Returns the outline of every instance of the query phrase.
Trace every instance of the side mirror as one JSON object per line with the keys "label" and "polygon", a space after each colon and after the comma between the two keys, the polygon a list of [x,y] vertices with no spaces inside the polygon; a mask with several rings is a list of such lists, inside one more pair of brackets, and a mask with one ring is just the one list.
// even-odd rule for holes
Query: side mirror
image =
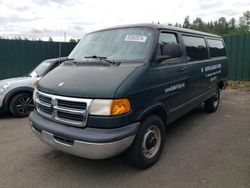
{"label": "side mirror", "polygon": [[157,57],[157,62],[159,63],[167,59],[175,58],[179,58],[182,54],[182,50],[180,45],[175,43],[170,43],[165,45],[164,45],[161,50],[161,54],[163,55]]}

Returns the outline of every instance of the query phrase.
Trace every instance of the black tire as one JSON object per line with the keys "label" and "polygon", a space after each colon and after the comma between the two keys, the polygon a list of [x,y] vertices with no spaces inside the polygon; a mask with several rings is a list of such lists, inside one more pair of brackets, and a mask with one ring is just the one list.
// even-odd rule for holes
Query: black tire
{"label": "black tire", "polygon": [[[162,152],[165,141],[166,135],[165,130],[165,126],[161,118],[155,115],[151,115],[142,121],[140,128],[131,147],[130,147],[126,153],[126,155],[129,161],[134,165],[140,168],[147,168],[151,166],[156,163],[160,156]],[[155,136],[151,129],[155,129]]]}
{"label": "black tire", "polygon": [[11,113],[15,116],[20,117],[27,117],[34,108],[33,100],[32,98],[32,94],[28,93],[20,93],[13,97],[9,104],[9,109]]}
{"label": "black tire", "polygon": [[220,91],[221,90],[217,89],[212,97],[207,100],[204,102],[205,106],[205,111],[211,113],[215,112],[218,108],[220,101]]}

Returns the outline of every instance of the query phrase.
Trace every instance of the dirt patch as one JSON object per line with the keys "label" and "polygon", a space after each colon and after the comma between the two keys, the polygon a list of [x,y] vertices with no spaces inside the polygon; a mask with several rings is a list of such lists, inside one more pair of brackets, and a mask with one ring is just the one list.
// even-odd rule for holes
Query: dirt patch
{"label": "dirt patch", "polygon": [[250,81],[228,81],[228,88],[233,89],[237,89],[241,90],[250,91]]}

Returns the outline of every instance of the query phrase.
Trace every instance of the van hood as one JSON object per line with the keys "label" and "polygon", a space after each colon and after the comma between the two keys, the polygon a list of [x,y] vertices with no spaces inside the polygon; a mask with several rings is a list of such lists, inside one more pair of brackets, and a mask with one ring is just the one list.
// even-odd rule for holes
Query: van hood
{"label": "van hood", "polygon": [[41,79],[38,85],[38,90],[46,93],[64,96],[78,97],[87,98],[113,98],[115,93],[117,89],[120,85],[136,68],[143,64],[133,64],[131,63],[127,64],[123,63],[119,66],[106,66],[99,64],[94,65],[83,63],[78,63],[76,64],[67,62],[54,69]]}

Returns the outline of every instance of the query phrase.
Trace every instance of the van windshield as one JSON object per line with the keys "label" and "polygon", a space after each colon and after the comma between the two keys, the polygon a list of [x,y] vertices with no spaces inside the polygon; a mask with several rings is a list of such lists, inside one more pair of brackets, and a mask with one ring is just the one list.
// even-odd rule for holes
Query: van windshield
{"label": "van windshield", "polygon": [[69,55],[69,59],[73,59],[77,61],[84,61],[86,57],[104,57],[111,60],[142,60],[146,59],[150,51],[152,45],[153,39],[153,35],[154,33],[152,29],[148,28],[124,28],[118,29],[107,30],[95,32],[85,35]]}

